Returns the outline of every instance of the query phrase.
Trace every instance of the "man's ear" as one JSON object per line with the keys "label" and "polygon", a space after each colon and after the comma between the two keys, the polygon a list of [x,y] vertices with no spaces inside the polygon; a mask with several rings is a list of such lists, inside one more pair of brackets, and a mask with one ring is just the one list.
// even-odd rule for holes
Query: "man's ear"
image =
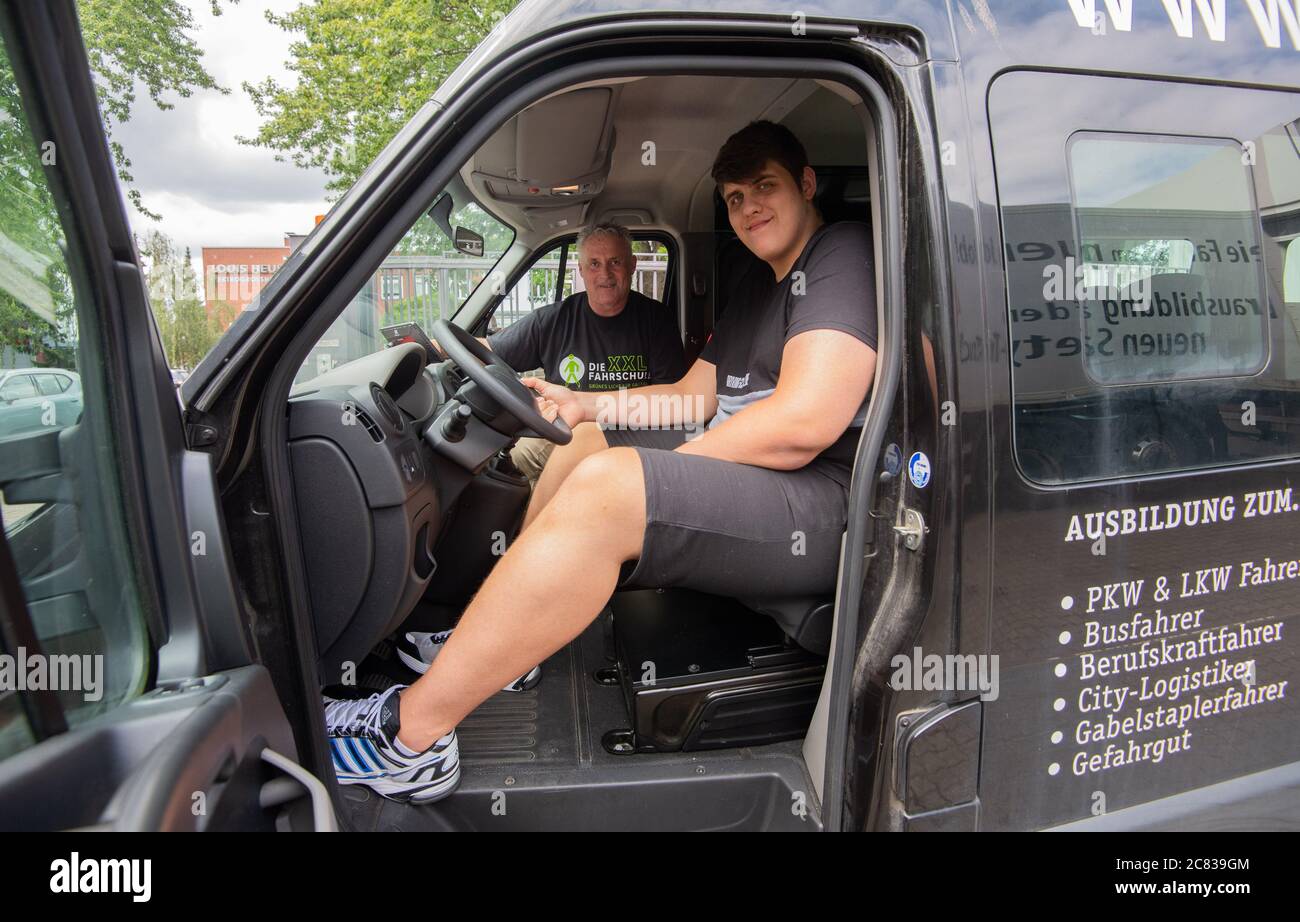
{"label": "man's ear", "polygon": [[806,201],[812,202],[815,197],[817,186],[817,180],[815,172],[811,166],[805,166],[803,170],[801,181],[801,192]]}

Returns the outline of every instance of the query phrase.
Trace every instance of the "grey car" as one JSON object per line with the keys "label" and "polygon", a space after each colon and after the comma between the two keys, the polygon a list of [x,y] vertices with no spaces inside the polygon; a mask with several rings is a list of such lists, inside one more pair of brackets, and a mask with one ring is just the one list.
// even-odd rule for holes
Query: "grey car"
{"label": "grey car", "polygon": [[27,368],[0,371],[0,438],[47,428],[58,429],[74,424],[81,414],[83,405],[81,378],[76,372],[65,369],[43,368]]}

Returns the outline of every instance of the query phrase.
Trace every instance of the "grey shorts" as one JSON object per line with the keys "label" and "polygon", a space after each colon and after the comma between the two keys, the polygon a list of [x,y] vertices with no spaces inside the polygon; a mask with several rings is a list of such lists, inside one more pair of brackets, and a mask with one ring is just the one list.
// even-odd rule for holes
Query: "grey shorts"
{"label": "grey shorts", "polygon": [[782,471],[674,452],[687,436],[683,430],[611,429],[603,432],[610,447],[634,447],[643,466],[646,497],[646,530],[640,559],[623,566],[620,587],[684,587],[726,596],[781,597],[834,593],[841,541],[846,522],[847,488],[825,472],[818,462],[794,471]]}

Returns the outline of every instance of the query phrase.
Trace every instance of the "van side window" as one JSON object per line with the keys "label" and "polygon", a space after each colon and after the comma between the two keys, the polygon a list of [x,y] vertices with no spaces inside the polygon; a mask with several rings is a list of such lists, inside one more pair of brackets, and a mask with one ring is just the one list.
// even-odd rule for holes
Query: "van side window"
{"label": "van side window", "polygon": [[[533,311],[556,301],[561,250],[567,245],[568,249],[562,293],[564,298],[584,289],[579,272],[577,248],[571,240],[552,247],[534,261],[505,295],[489,320],[488,333],[494,333],[506,328]],[[668,269],[673,254],[660,239],[634,239],[633,248],[637,263],[632,280],[632,290],[658,301],[665,301],[667,294]]]}
{"label": "van side window", "polygon": [[1072,136],[1069,148],[1074,213],[1079,252],[1076,288],[1081,306],[1085,341],[1098,346],[1085,352],[1087,374],[1097,383],[1107,385],[1138,384],[1169,380],[1254,375],[1268,359],[1268,310],[1262,284],[1258,222],[1241,148],[1235,142],[1158,136],[1118,136],[1084,132]]}
{"label": "van side window", "polygon": [[[1295,129],[1300,95],[1263,90],[1173,84],[1122,78],[1011,72],[996,79],[989,96],[1007,284],[1006,358],[1010,372],[1013,440],[1017,465],[1026,479],[1043,484],[1067,484],[1266,461],[1300,455],[1300,302],[1300,252],[1292,244],[1300,235],[1300,144]],[[1026,110],[1029,97],[1058,100],[1048,112]]]}

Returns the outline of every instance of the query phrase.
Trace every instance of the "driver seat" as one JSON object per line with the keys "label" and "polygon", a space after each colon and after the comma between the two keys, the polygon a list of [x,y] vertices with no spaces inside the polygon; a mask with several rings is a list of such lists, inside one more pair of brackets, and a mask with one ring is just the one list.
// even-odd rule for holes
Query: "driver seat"
{"label": "driver seat", "polygon": [[802,648],[820,655],[826,655],[829,650],[833,620],[834,600],[822,595],[758,599],[741,598],[742,604],[756,612],[773,619],[786,635]]}

